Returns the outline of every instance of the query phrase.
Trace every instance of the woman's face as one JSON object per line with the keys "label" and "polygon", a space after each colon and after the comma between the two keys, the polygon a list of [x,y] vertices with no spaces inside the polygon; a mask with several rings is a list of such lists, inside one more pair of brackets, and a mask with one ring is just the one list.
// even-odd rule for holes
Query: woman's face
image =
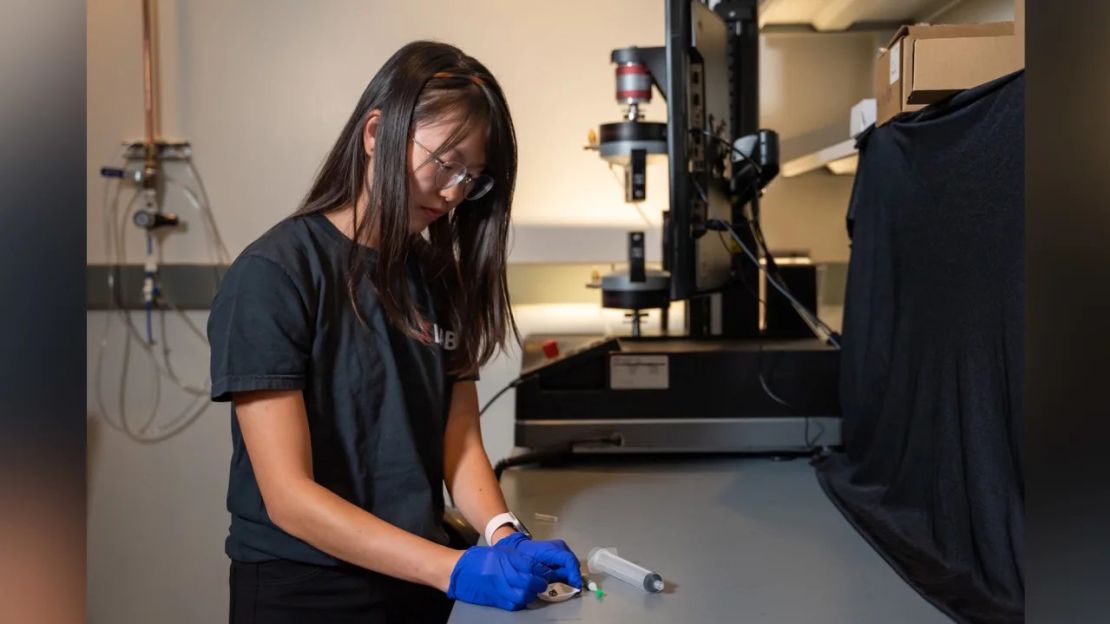
{"label": "woman's face", "polygon": [[409,142],[410,182],[410,233],[420,233],[434,221],[445,216],[465,199],[467,188],[464,183],[445,189],[441,186],[461,167],[465,167],[467,176],[476,177],[483,173],[486,162],[485,146],[487,129],[483,126],[470,127],[460,143],[435,158],[431,155],[450,137],[458,122],[452,118],[418,125],[414,134],[414,140]]}

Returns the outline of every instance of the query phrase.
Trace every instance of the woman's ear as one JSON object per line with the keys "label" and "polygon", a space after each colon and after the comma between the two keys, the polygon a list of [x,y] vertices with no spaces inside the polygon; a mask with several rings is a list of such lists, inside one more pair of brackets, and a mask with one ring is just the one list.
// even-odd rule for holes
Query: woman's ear
{"label": "woman's ear", "polygon": [[368,156],[372,156],[374,148],[376,133],[379,125],[381,114],[381,109],[375,109],[371,111],[363,128],[363,136],[364,150]]}

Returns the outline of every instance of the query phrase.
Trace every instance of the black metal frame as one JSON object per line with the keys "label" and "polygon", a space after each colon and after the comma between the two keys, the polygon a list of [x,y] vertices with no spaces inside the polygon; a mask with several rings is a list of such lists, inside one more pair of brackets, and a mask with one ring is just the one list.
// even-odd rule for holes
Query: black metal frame
{"label": "black metal frame", "polygon": [[[724,0],[713,9],[725,20],[728,30],[728,58],[730,99],[732,103],[732,128],[736,137],[752,134],[759,130],[759,29],[757,15],[758,0]],[[750,290],[758,293],[759,272],[757,267],[740,254],[736,254],[732,261],[732,270],[737,282],[722,292],[722,334],[730,338],[759,336],[759,301]],[[745,203],[732,205],[732,224],[742,225],[750,215],[745,213]],[[749,249],[757,249],[754,237],[747,227],[738,227],[737,232]],[[752,202],[759,202],[758,196]]]}
{"label": "black metal frame", "polygon": [[[688,301],[687,328],[689,336],[697,338],[736,338],[759,336],[759,301],[752,293],[758,290],[759,270],[739,254],[733,257],[731,268],[734,279],[721,290],[721,333],[715,336],[711,333],[712,305],[709,294],[699,291],[692,268],[696,260],[698,239],[705,233],[700,229],[704,216],[694,209],[698,202],[693,193],[692,175],[684,166],[689,160],[689,105],[687,92],[690,76],[692,5],[689,0],[668,0],[666,7],[666,77],[655,77],[657,84],[666,81],[665,97],[668,107],[667,144],[672,166],[670,184],[669,242],[664,247],[664,266],[672,272],[671,299]],[[726,23],[731,127],[735,137],[757,132],[759,128],[759,34],[757,16],[758,0],[728,0],[718,4],[714,10]],[[734,225],[742,225],[752,216],[744,204],[732,204],[731,219]],[[756,249],[754,236],[744,227],[739,227],[740,236],[751,249]]]}
{"label": "black metal frame", "polygon": [[689,0],[668,0],[666,7],[665,30],[667,34],[666,51],[667,85],[666,97],[668,109],[667,142],[671,173],[670,184],[670,223],[673,234],[671,246],[663,250],[672,268],[671,296],[673,300],[689,299],[696,293],[692,275],[687,276],[680,273],[693,265],[695,253],[695,241],[691,235],[691,203],[692,187],[686,167],[688,160],[687,140],[688,116],[687,88],[689,77],[689,51],[691,47],[691,4]]}

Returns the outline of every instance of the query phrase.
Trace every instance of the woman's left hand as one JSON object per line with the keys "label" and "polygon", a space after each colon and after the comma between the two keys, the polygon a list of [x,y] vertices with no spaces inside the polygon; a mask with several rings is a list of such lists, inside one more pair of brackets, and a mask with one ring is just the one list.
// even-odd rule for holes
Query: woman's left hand
{"label": "woman's left hand", "polygon": [[563,540],[535,541],[518,532],[514,532],[498,541],[494,547],[501,549],[507,549],[530,558],[536,562],[544,565],[550,570],[550,574],[544,575],[548,582],[563,582],[578,589],[582,589],[582,578],[578,559]]}

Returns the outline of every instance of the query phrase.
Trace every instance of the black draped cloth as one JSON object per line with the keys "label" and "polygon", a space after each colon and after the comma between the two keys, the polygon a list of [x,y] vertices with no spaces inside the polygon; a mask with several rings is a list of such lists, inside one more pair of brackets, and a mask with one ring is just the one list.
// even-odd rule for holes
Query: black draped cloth
{"label": "black draped cloth", "polygon": [[859,140],[860,160],[847,219],[852,242],[842,341],[841,395],[845,449],[817,464],[822,487],[847,518],[909,584],[948,615],[960,622],[1014,622],[1023,620],[1023,387],[1024,343],[1024,72],[1017,72],[865,133]]}

